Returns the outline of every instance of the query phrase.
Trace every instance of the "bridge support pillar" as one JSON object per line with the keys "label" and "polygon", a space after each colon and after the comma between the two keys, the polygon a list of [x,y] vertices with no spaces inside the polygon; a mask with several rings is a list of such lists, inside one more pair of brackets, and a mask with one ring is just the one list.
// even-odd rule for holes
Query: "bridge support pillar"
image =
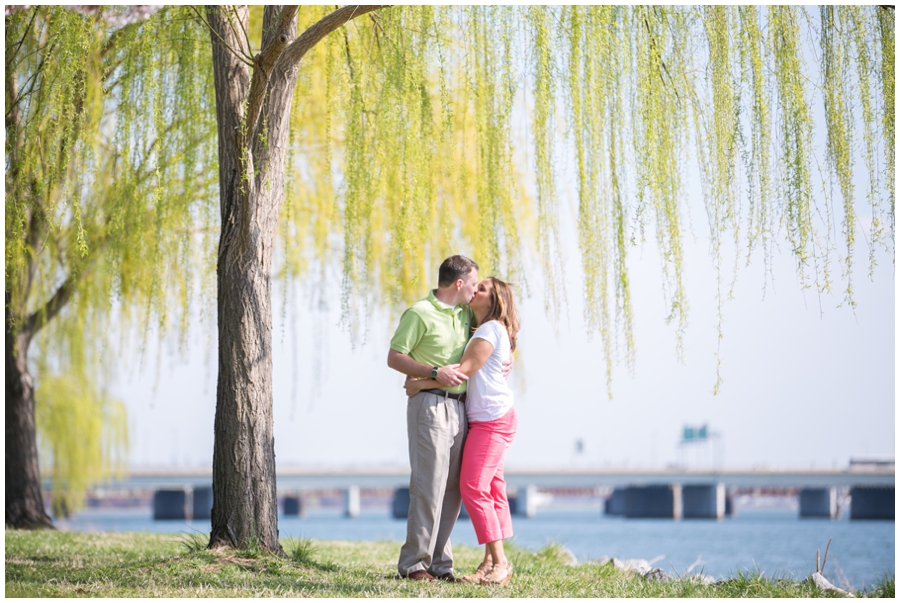
{"label": "bridge support pillar", "polygon": [[158,490],[154,493],[153,502],[153,520],[159,520],[179,519],[182,520],[187,519],[187,492],[183,489],[174,489],[172,490]]}
{"label": "bridge support pillar", "polygon": [[802,518],[826,518],[833,519],[838,516],[837,499],[836,487],[828,487],[826,488],[804,488],[800,490],[799,497],[799,516]]}
{"label": "bridge support pillar", "polygon": [[715,484],[683,485],[681,489],[683,518],[702,519],[711,519],[722,520],[726,513],[726,498],[725,487],[723,483]]}
{"label": "bridge support pillar", "polygon": [[392,503],[392,517],[398,519],[403,519],[408,518],[410,501],[410,491],[408,487],[395,489]]}
{"label": "bridge support pillar", "polygon": [[192,520],[203,519],[211,519],[211,511],[213,504],[213,491],[211,486],[205,487],[193,487],[192,516]]}
{"label": "bridge support pillar", "polygon": [[895,520],[895,492],[894,487],[854,487],[850,489],[851,505],[850,519],[872,519]]}
{"label": "bridge support pillar", "polygon": [[303,516],[303,508],[301,499],[299,495],[291,495],[283,497],[283,514],[286,516]]}
{"label": "bridge support pillar", "polygon": [[507,486],[507,499],[511,516],[512,515],[519,515],[520,511],[518,492],[510,494]]}
{"label": "bridge support pillar", "polygon": [[352,485],[347,488],[345,495],[345,516],[349,518],[355,518],[359,516],[360,512],[360,491],[359,487],[355,485]]}
{"label": "bridge support pillar", "polygon": [[530,518],[536,515],[538,506],[543,497],[538,491],[537,485],[529,485],[524,488],[520,488],[517,493],[516,500],[516,508],[517,514]]}
{"label": "bridge support pillar", "polygon": [[604,502],[604,514],[612,516],[625,516],[625,504],[626,488],[616,487],[611,494]]}
{"label": "bridge support pillar", "polygon": [[680,485],[676,484],[665,485],[629,486],[625,493],[625,516],[629,518],[664,518],[677,520],[682,518],[682,490]]}

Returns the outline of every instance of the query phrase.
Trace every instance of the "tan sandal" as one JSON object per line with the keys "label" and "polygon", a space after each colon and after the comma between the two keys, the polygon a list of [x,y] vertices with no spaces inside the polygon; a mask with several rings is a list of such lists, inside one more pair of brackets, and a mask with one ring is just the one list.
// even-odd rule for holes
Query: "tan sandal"
{"label": "tan sandal", "polygon": [[507,586],[509,583],[513,573],[513,567],[510,561],[508,559],[504,565],[494,564],[489,572],[485,576],[481,583],[497,585],[503,587]]}
{"label": "tan sandal", "polygon": [[473,574],[464,576],[461,579],[466,582],[477,583],[481,584],[484,580],[486,574],[491,571],[493,565],[484,560],[478,567]]}

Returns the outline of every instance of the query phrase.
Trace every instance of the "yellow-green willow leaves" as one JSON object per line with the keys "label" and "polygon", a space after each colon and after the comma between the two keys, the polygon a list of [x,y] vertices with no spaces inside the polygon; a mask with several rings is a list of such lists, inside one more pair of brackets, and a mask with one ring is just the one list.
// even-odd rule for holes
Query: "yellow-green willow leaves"
{"label": "yellow-green willow leaves", "polygon": [[677,349],[680,356],[683,352],[682,336],[687,326],[688,304],[684,281],[682,213],[685,208],[681,178],[687,120],[684,105],[679,97],[678,81],[686,81],[686,77],[673,78],[672,73],[685,63],[672,60],[672,53],[683,37],[677,34],[685,31],[680,14],[671,8],[659,6],[643,6],[632,11],[629,27],[636,43],[630,68],[634,74],[635,98],[633,143],[636,157],[638,218],[642,218],[648,204],[659,248],[663,258],[663,293],[669,310],[668,321],[676,321]]}
{"label": "yellow-green willow leaves", "polygon": [[851,149],[853,144],[852,116],[849,105],[849,68],[846,49],[851,41],[846,20],[840,18],[843,13],[836,11],[834,7],[825,6],[820,9],[823,26],[821,42],[824,76],[824,100],[827,134],[827,156],[831,169],[836,176],[843,201],[843,233],[847,255],[842,259],[843,275],[847,282],[845,293],[847,302],[854,307],[851,284],[854,242],[857,225],[854,205],[853,162]]}
{"label": "yellow-green willow leaves", "polygon": [[36,395],[36,420],[41,427],[40,448],[42,457],[52,470],[51,503],[55,517],[65,517],[83,506],[82,495],[86,488],[112,475],[120,475],[127,466],[127,417],[124,405],[97,390],[94,383],[75,375],[56,375],[45,368]]}
{"label": "yellow-green willow leaves", "polygon": [[710,232],[717,257],[719,253],[719,239],[722,233],[732,230],[737,233],[736,217],[738,213],[737,202],[737,152],[738,120],[737,93],[734,78],[733,52],[730,35],[735,27],[736,8],[727,6],[711,6],[704,9],[704,23],[710,51],[709,62],[709,75],[712,93],[712,126],[709,136],[711,151],[712,185],[710,191],[712,200]]}
{"label": "yellow-green willow leaves", "polygon": [[[621,51],[625,46],[624,10],[613,7],[570,7],[566,14],[569,30],[567,74],[570,127],[575,145],[578,187],[578,232],[584,278],[584,321],[589,333],[599,331],[606,364],[607,391],[611,398],[612,372],[620,329],[624,342],[624,354],[629,368],[633,368],[634,352],[630,291],[626,267],[627,249],[627,200],[623,186],[624,152],[620,130],[624,122],[624,92],[620,78],[627,62]],[[604,36],[587,36],[589,31],[606,31]]]}
{"label": "yellow-green willow leaves", "polygon": [[[477,259],[484,273],[520,280],[522,273],[518,223],[530,213],[520,209],[525,198],[514,170],[509,122],[516,88],[510,34],[514,14],[510,8],[484,7],[464,11],[457,20],[449,9],[424,6],[387,10],[373,16],[368,26],[353,24],[324,39],[303,60],[292,114],[291,173],[283,210],[282,231],[285,237],[283,276],[302,274],[311,266],[339,259],[342,267],[342,315],[348,325],[364,322],[371,304],[394,306],[415,300],[433,283],[437,264],[449,254],[463,253]],[[326,14],[322,8],[301,8],[301,27]],[[459,43],[469,39],[471,48]]]}
{"label": "yellow-green willow leaves", "polygon": [[880,78],[883,103],[881,112],[883,126],[882,130],[885,148],[886,179],[890,212],[890,236],[893,248],[895,221],[894,205],[895,181],[895,105],[894,101],[895,89],[895,17],[894,10],[881,9],[876,11],[876,16],[880,38],[881,62]]}
{"label": "yellow-green willow leaves", "polygon": [[536,168],[535,178],[536,182],[539,226],[537,241],[537,251],[543,266],[545,278],[545,309],[552,315],[557,315],[566,300],[564,282],[562,274],[563,252],[560,246],[555,178],[552,158],[555,127],[554,119],[557,87],[554,80],[558,77],[555,69],[552,24],[558,18],[553,8],[533,6],[528,8],[528,21],[530,26],[531,44],[530,54],[533,58],[533,130]]}
{"label": "yellow-green willow leaves", "polygon": [[[800,277],[805,281],[809,261],[813,252],[810,248],[814,234],[812,222],[810,158],[813,126],[807,95],[807,81],[800,45],[799,9],[795,7],[769,7],[769,36],[774,55],[776,87],[780,125],[778,136],[780,143],[782,176],[779,191],[783,206],[784,223],[793,253],[797,260]],[[826,262],[822,289],[828,289],[830,282]]]}
{"label": "yellow-green willow leaves", "polygon": [[871,49],[876,46],[870,39],[874,34],[871,24],[864,11],[874,11],[876,7],[847,6],[837,8],[848,30],[845,34],[852,39],[852,51],[848,51],[855,60],[855,69],[849,70],[856,73],[861,115],[863,123],[864,161],[868,175],[868,187],[866,196],[869,201],[869,209],[872,213],[869,246],[869,271],[870,277],[875,270],[875,252],[878,247],[886,248],[884,227],[885,217],[878,201],[882,173],[877,164],[878,126],[876,122],[874,100],[877,96],[877,91],[873,89],[873,79],[877,76]]}
{"label": "yellow-green willow leaves", "polygon": [[[723,293],[722,254],[722,238],[731,230],[735,241],[735,249],[739,248],[739,228],[737,222],[740,211],[738,204],[737,140],[740,132],[735,75],[735,55],[731,38],[738,16],[736,7],[715,6],[705,8],[703,18],[709,50],[709,76],[712,95],[711,118],[712,124],[707,133],[710,150],[705,176],[708,180],[706,205],[708,217],[711,246],[717,277],[717,330],[719,346],[724,336],[723,327],[723,306],[727,295]],[[720,367],[722,361],[717,347],[716,383],[713,390],[716,394],[721,384]],[[734,275],[738,271],[735,264]]]}
{"label": "yellow-green willow leaves", "polygon": [[478,259],[487,274],[503,266],[504,257],[512,260],[505,270],[507,279],[518,277],[520,270],[518,266],[519,244],[516,214],[520,199],[517,190],[510,132],[510,124],[516,87],[513,75],[517,66],[512,62],[513,47],[514,15],[510,7],[478,7],[472,9],[474,62],[473,84],[475,128],[477,147],[475,170],[476,192],[478,203],[479,225],[476,237],[480,244]]}
{"label": "yellow-green willow leaves", "polygon": [[743,95],[747,97],[744,103],[749,106],[748,117],[750,137],[746,163],[749,211],[746,232],[749,258],[757,244],[761,246],[766,268],[770,267],[773,242],[775,212],[772,185],[772,125],[765,57],[763,53],[765,42],[759,25],[760,16],[757,8],[743,6],[739,9],[740,27],[740,48]]}

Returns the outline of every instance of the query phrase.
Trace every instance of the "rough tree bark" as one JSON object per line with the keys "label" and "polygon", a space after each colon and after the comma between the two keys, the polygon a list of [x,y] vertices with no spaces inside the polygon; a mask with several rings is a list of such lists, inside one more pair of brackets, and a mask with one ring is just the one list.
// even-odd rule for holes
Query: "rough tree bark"
{"label": "rough tree bark", "polygon": [[6,375],[5,448],[6,452],[5,473],[5,527],[24,529],[53,528],[52,521],[45,511],[41,488],[37,449],[35,423],[35,405],[33,381],[27,366],[27,349],[31,338],[26,334],[17,332],[11,327],[10,296],[8,291],[5,296],[6,304],[5,360],[6,364]]}
{"label": "rough tree bark", "polygon": [[253,542],[270,552],[284,554],[278,542],[274,444],[271,339],[271,266],[277,220],[283,196],[289,118],[294,88],[301,59],[321,38],[351,19],[374,10],[377,6],[342,7],[296,37],[297,7],[266,6],[264,14],[262,50],[252,58],[247,38],[249,12],[246,7],[211,7],[206,11],[212,46],[218,127],[221,228],[217,267],[219,359],[216,412],[214,430],[212,527],[209,547],[243,547]]}
{"label": "rough tree bark", "polygon": [[[36,440],[34,382],[28,367],[28,347],[35,334],[49,321],[53,319],[70,300],[73,288],[73,279],[69,276],[41,308],[23,320],[15,317],[11,310],[11,293],[7,290],[5,294],[6,413],[5,418],[6,455],[5,498],[5,519],[7,527],[25,529],[53,528],[52,521],[44,509]],[[32,235],[41,228],[34,225],[38,222],[32,214]],[[32,264],[30,274],[37,268]]]}

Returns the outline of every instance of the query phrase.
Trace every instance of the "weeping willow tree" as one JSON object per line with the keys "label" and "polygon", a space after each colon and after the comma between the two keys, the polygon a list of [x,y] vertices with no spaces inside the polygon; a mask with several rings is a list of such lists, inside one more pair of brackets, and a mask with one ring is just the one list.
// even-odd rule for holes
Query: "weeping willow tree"
{"label": "weeping willow tree", "polygon": [[[565,130],[577,156],[578,231],[585,281],[586,328],[601,334],[608,384],[619,353],[633,364],[632,313],[627,265],[627,249],[650,233],[661,252],[663,294],[680,340],[688,319],[683,247],[688,167],[695,160],[706,205],[713,260],[718,272],[720,318],[740,264],[740,253],[725,265],[726,239],[749,256],[760,246],[768,263],[783,239],[796,259],[800,283],[826,292],[835,283],[829,266],[840,240],[846,302],[852,303],[852,256],[859,225],[852,182],[853,158],[861,147],[869,179],[865,205],[873,218],[864,230],[873,256],[879,245],[893,253],[893,11],[871,7],[823,8],[820,15],[797,7],[462,7],[458,8],[349,6],[335,10],[266,7],[260,24],[246,8],[209,8],[204,18],[211,32],[216,85],[222,225],[218,261],[220,358],[213,467],[214,503],[210,546],[240,546],[250,538],[278,552],[272,412],[270,279],[277,231],[285,233],[285,275],[335,254],[341,261],[343,315],[351,323],[366,315],[374,299],[408,302],[420,294],[435,264],[459,244],[491,273],[521,275],[522,209],[527,206],[513,167],[512,118],[519,89],[529,93],[536,191],[536,254],[543,268],[546,307],[552,313],[565,304],[555,159],[560,130]],[[824,169],[816,171],[813,110],[816,97],[824,102],[827,158]],[[837,181],[841,204],[814,186],[817,172],[825,183]],[[812,70],[806,57],[822,55],[821,71]],[[852,139],[859,120],[864,123],[862,141]],[[462,165],[474,153],[474,173]],[[832,227],[835,218],[843,224],[839,237]]]}
{"label": "weeping willow tree", "polygon": [[163,11],[147,22],[144,8],[71,10],[59,6],[8,10],[5,20],[6,193],[5,252],[6,424],[6,526],[23,528],[48,527],[52,524],[43,507],[38,450],[47,476],[52,476],[51,496],[54,514],[60,517],[80,507],[85,488],[120,467],[127,459],[127,421],[122,404],[111,398],[104,384],[127,357],[113,327],[124,334],[153,325],[185,329],[187,300],[196,294],[196,258],[210,255],[196,232],[215,228],[210,158],[214,138],[208,48],[199,26]]}

